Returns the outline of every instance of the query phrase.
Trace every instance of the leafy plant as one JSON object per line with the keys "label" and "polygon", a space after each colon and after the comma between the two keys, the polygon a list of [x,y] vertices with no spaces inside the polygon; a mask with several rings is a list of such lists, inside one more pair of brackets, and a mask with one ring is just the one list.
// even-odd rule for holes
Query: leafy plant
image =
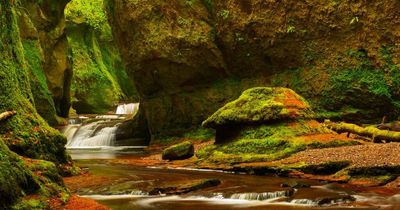
{"label": "leafy plant", "polygon": [[296,29],[295,26],[289,25],[287,28],[286,32],[289,34],[294,33],[295,33]]}
{"label": "leafy plant", "polygon": [[352,18],[350,22],[350,25],[352,25],[359,22],[359,17],[356,16]]}
{"label": "leafy plant", "polygon": [[223,10],[219,12],[218,11],[218,16],[224,18],[222,19],[226,19],[229,18],[230,14],[230,11],[228,10]]}

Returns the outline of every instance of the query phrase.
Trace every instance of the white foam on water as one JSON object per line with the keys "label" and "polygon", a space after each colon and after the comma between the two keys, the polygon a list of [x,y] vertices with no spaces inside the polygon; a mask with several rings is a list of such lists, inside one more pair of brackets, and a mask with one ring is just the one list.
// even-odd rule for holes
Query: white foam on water
{"label": "white foam on water", "polygon": [[157,203],[172,202],[198,201],[207,203],[213,205],[235,205],[236,208],[241,208],[259,206],[297,206],[310,207],[315,206],[314,204],[296,203],[282,201],[282,197],[271,198],[264,200],[252,200],[242,199],[230,198],[226,198],[221,194],[216,193],[214,197],[194,196],[184,197],[175,195],[173,196],[168,196],[151,198],[147,198],[133,202],[136,204],[147,208],[156,206]]}
{"label": "white foam on water", "polygon": [[116,110],[116,114],[119,115],[134,115],[138,112],[139,108],[139,103],[129,103],[131,104],[126,104],[118,105],[117,109]]}
{"label": "white foam on water", "polygon": [[115,143],[117,126],[110,127],[106,127],[98,129],[100,122],[95,122],[93,123],[76,127],[69,125],[66,129],[64,133],[68,139],[66,147],[68,148],[91,147],[105,147],[114,146]]}

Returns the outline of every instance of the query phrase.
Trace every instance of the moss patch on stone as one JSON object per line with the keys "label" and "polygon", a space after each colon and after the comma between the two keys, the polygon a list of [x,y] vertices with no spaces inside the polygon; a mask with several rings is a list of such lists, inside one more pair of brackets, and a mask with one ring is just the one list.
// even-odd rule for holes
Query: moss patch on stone
{"label": "moss patch on stone", "polygon": [[57,116],[54,102],[51,94],[47,85],[46,76],[42,67],[44,58],[43,57],[43,52],[41,52],[41,48],[40,44],[38,40],[26,40],[22,42],[23,44],[24,54],[29,72],[30,84],[32,91],[34,102],[35,108],[38,112],[48,123],[53,125],[57,125]]}
{"label": "moss patch on stone", "polygon": [[38,114],[34,106],[34,98],[32,92],[30,80],[30,72],[27,67],[34,64],[32,60],[30,65],[27,59],[32,59],[34,55],[27,55],[31,53],[35,54],[31,49],[26,52],[27,57],[25,55],[23,45],[20,37],[20,33],[17,22],[17,17],[14,5],[7,1],[3,7],[0,7],[0,23],[1,27],[0,34],[0,81],[1,79],[0,88],[3,94],[0,94],[0,112],[11,110],[17,111],[17,115],[6,121],[0,123],[0,135],[11,150],[17,153],[31,158],[44,159],[60,163],[68,163],[70,159],[66,153],[64,147],[66,140],[59,132],[49,126]]}
{"label": "moss patch on stone", "polygon": [[81,0],[73,0],[67,5],[66,12],[68,41],[72,49],[73,69],[74,72],[72,84],[73,107],[79,113],[105,113],[121,101],[126,101],[137,100],[134,86],[131,80],[129,80],[112,36],[111,29],[107,21],[107,15],[103,7],[103,0],[98,0],[89,2]]}
{"label": "moss patch on stone", "polygon": [[165,149],[162,153],[162,159],[167,160],[177,160],[186,159],[192,157],[194,154],[194,147],[193,143],[189,141],[184,141],[186,142],[178,143],[180,144],[173,145]]}
{"label": "moss patch on stone", "polygon": [[257,87],[244,91],[242,95],[238,99],[227,104],[220,109],[204,122],[202,126],[215,128],[223,125],[246,124],[264,123],[270,121],[294,119],[303,119],[312,118],[313,114],[307,102],[300,96],[290,89],[284,88]]}
{"label": "moss patch on stone", "polygon": [[[236,136],[234,141],[215,145],[208,146],[199,151],[196,155],[202,160],[218,164],[233,164],[249,162],[261,162],[277,160],[290,156],[290,155],[307,149],[322,148],[356,145],[360,143],[356,141],[341,140],[338,136],[338,139],[323,139],[330,136],[333,132],[317,123],[317,127],[308,125],[306,122],[299,122],[297,123],[282,123],[271,125],[251,126],[244,129]],[[308,140],[313,135],[318,135],[318,139]]]}

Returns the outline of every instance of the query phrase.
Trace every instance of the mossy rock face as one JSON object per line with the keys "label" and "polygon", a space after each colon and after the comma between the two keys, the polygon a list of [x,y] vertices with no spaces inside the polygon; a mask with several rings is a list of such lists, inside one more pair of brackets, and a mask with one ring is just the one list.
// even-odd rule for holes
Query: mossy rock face
{"label": "mossy rock face", "polygon": [[236,100],[227,104],[216,112],[209,118],[203,122],[203,126],[206,127],[216,128],[220,126],[247,124],[257,124],[280,120],[294,120],[312,118],[313,114],[310,107],[306,101],[292,90],[287,88],[258,87],[247,90]]}
{"label": "mossy rock face", "polygon": [[72,72],[69,54],[69,49],[65,32],[65,28],[64,9],[69,0],[54,1],[50,0],[32,1],[23,0],[18,2],[19,6],[15,8],[19,30],[19,34],[23,42],[24,52],[27,59],[27,63],[30,73],[31,84],[35,101],[35,105],[40,109],[39,114],[52,124],[56,124],[55,113],[60,116],[67,117],[70,104],[70,87]]}
{"label": "mossy rock face", "polygon": [[178,144],[174,145],[165,149],[162,154],[162,159],[165,160],[180,160],[189,158],[193,156],[194,154],[194,146],[192,142],[188,141]]}
{"label": "mossy rock face", "polygon": [[[135,1],[109,0],[110,17],[114,34],[123,55],[131,79],[135,81],[147,112],[152,136],[188,126],[197,126],[225,103],[241,93],[245,78],[259,81],[246,87],[271,86],[289,87],[308,99],[320,119],[335,117],[348,120],[366,121],[368,117],[376,123],[385,115],[398,116],[400,78],[398,36],[397,21],[400,17],[396,10],[399,6],[399,1],[390,1],[360,2],[356,8],[351,8],[354,2],[347,0],[332,3],[330,0],[285,2],[256,0],[238,1],[215,0],[211,1]],[[212,87],[216,80],[225,82],[232,79],[238,79],[236,86]],[[286,16],[276,15],[276,11],[282,11]],[[367,9],[369,14],[357,16]]]}
{"label": "mossy rock face", "polygon": [[32,172],[28,170],[25,166],[23,161],[14,153],[10,151],[7,147],[2,141],[0,138],[0,203],[0,209],[7,209],[22,196],[33,192],[39,189],[39,184],[35,182]]}
{"label": "mossy rock face", "polygon": [[110,110],[117,104],[122,101],[129,101],[138,100],[136,91],[132,82],[127,75],[114,39],[111,32],[111,29],[107,21],[107,15],[104,9],[103,0],[86,1],[82,0],[73,0],[66,7],[67,38],[72,51],[73,66],[72,93],[73,102],[72,106],[79,114],[92,113],[103,114]]}

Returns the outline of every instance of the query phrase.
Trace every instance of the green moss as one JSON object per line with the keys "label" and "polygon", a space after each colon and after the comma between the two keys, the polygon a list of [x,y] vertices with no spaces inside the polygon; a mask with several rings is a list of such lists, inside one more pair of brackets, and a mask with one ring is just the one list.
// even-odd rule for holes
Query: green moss
{"label": "green moss", "polygon": [[[27,49],[24,54],[24,49],[19,34],[14,7],[9,3],[5,3],[4,7],[0,7],[0,43],[1,47],[0,56],[0,90],[3,92],[0,95],[0,112],[8,110],[13,110],[17,111],[17,115],[10,119],[4,122],[0,122],[0,137],[2,137],[10,149],[21,155],[33,158],[39,158],[54,161],[58,163],[67,163],[69,159],[64,147],[66,140],[59,132],[49,127],[45,121],[38,115],[33,105],[34,99],[30,83],[30,73],[28,66],[32,67],[33,72],[37,70],[37,54],[32,48],[31,43],[27,43]],[[26,58],[34,60],[28,62]],[[24,57],[27,53],[27,58]]]}
{"label": "green moss", "polygon": [[170,145],[175,143],[179,143],[183,139],[189,139],[190,141],[197,142],[201,142],[210,140],[214,139],[215,135],[215,131],[214,129],[196,128],[198,129],[193,129],[186,131],[182,132],[182,134],[178,134],[173,136],[167,137],[162,137],[158,139],[153,140],[152,143],[153,144]]}
{"label": "green moss", "polygon": [[330,141],[306,140],[304,137],[315,134],[328,134],[332,133],[330,130],[322,126],[309,126],[305,121],[294,124],[281,123],[270,125],[250,126],[242,129],[234,141],[228,143],[217,145],[208,146],[200,150],[196,155],[196,156],[205,161],[221,164],[227,163],[232,164],[247,162],[260,162],[278,160],[289,156],[295,153],[308,149],[346,146],[360,144],[356,141],[334,140]]}
{"label": "green moss", "polygon": [[212,14],[213,10],[213,5],[214,7],[213,2],[213,0],[202,0],[203,3],[206,7],[210,14]]}
{"label": "green moss", "polygon": [[189,141],[186,141],[175,145],[173,145],[165,149],[162,153],[162,158],[166,160],[176,160],[190,158],[194,153],[194,148],[193,143]]}
{"label": "green moss", "polygon": [[37,210],[44,209],[48,208],[48,204],[42,199],[30,198],[32,199],[24,199],[20,202],[13,206],[12,207],[13,210]]}
{"label": "green moss", "polygon": [[0,138],[0,202],[0,209],[6,209],[18,200],[21,196],[35,192],[39,188],[39,184],[34,180],[33,175],[24,165],[23,161],[15,154],[10,151]]}
{"label": "green moss", "polygon": [[243,124],[261,123],[270,121],[287,119],[302,118],[311,118],[313,114],[307,102],[293,91],[286,88],[279,88],[257,87],[259,88],[254,88],[244,91],[242,95],[238,99],[227,104],[215,113],[205,121],[203,122],[203,126],[208,127],[212,127],[214,128],[222,125]]}
{"label": "green moss", "polygon": [[[103,0],[96,1],[87,3],[87,1],[75,0],[68,4],[66,15],[69,24],[67,32],[68,37],[68,41],[72,49],[73,69],[74,73],[72,85],[73,101],[73,107],[80,113],[104,113],[110,110],[114,106],[121,101],[131,101],[136,99],[136,93],[133,83],[129,80],[119,54],[112,37],[111,29],[107,21],[101,20],[101,17],[106,16],[103,6]],[[99,18],[99,22],[92,23],[95,18]],[[93,12],[93,16],[89,14]]]}
{"label": "green moss", "polygon": [[42,54],[39,41],[27,40],[23,41],[23,45],[25,58],[27,62],[29,71],[30,84],[32,91],[34,99],[34,104],[36,109],[41,116],[49,123],[53,125],[57,125],[56,112],[55,106],[50,92],[47,85],[46,78],[43,68],[42,69],[43,56]]}
{"label": "green moss", "polygon": [[101,29],[106,23],[107,25],[107,17],[106,13],[104,9],[104,1],[102,0],[94,0],[90,1],[78,0],[72,0],[67,6],[65,10],[66,19],[70,21],[73,21],[79,23],[86,23],[90,25],[92,27],[96,29]]}

